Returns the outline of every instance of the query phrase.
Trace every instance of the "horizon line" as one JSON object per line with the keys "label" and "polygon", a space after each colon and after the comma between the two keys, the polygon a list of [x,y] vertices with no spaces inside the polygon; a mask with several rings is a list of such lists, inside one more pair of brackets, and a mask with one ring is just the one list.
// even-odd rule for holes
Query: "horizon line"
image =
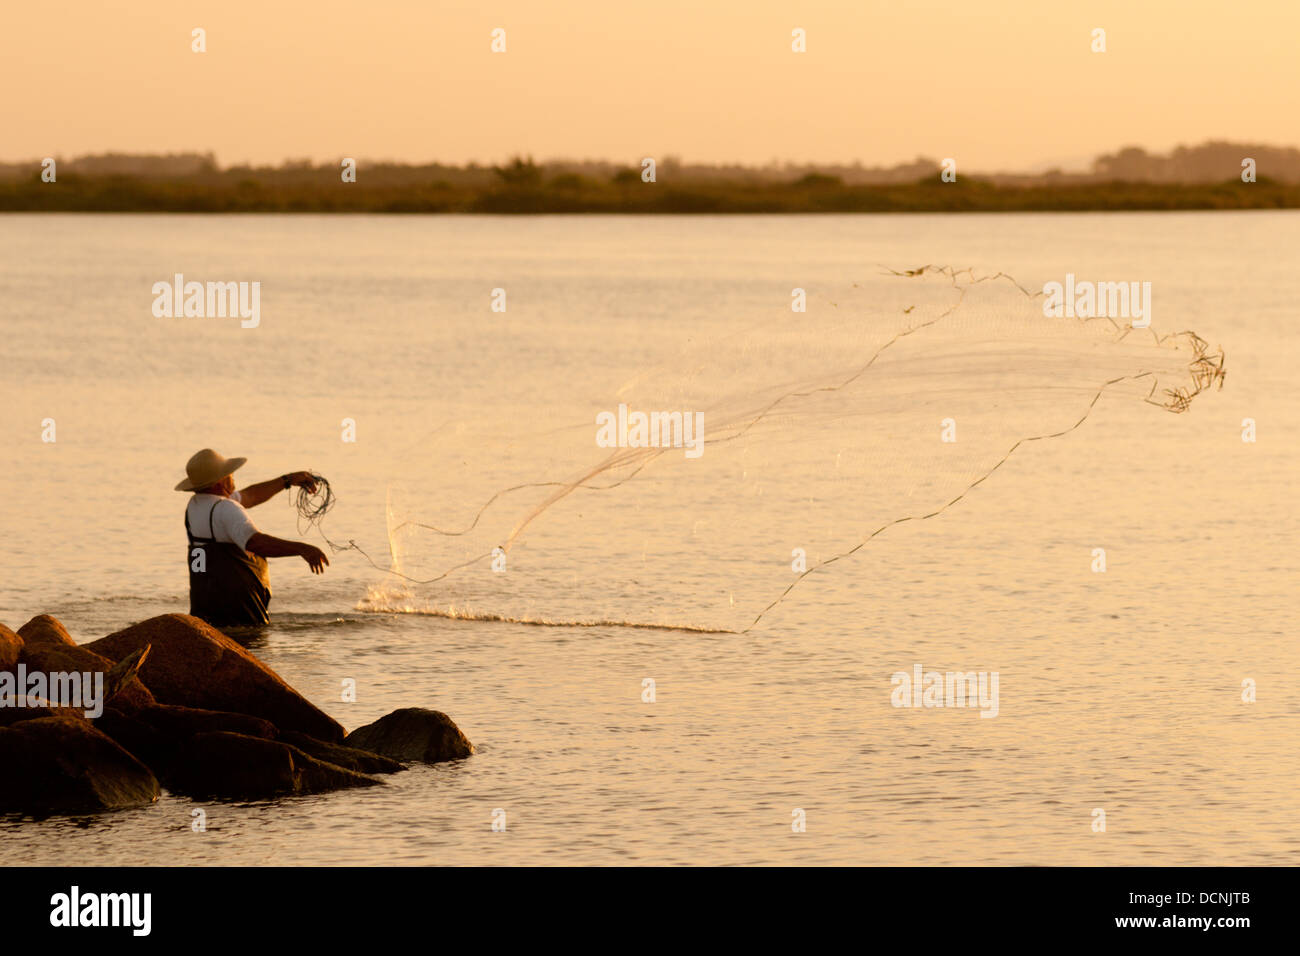
{"label": "horizon line", "polygon": [[[73,163],[90,159],[120,158],[129,159],[179,159],[191,157],[211,160],[219,172],[235,169],[328,167],[350,157],[357,165],[412,167],[431,166],[490,169],[523,159],[538,166],[592,165],[637,167],[646,156],[624,159],[554,155],[539,159],[530,150],[517,150],[496,161],[477,159],[462,160],[375,158],[355,153],[332,156],[284,156],[277,162],[244,160],[231,162],[222,160],[214,149],[193,148],[172,151],[128,150],[108,149],[50,156],[60,163]],[[1131,143],[1084,155],[1038,160],[1015,168],[967,169],[966,175],[1040,175],[1053,171],[1065,173],[1088,173],[1099,158],[1137,149],[1153,159],[1167,159],[1181,150],[1193,151],[1213,146],[1238,147],[1300,153],[1300,145],[1286,145],[1215,138],[1209,138],[1193,144],[1180,143],[1163,151]],[[660,165],[766,170],[775,169],[830,168],[889,170],[921,164],[939,165],[944,160],[919,154],[890,163],[882,161],[868,162],[860,158],[849,160],[804,160],[774,157],[765,161],[727,160],[690,160],[673,151],[662,151],[658,155],[646,154]],[[23,157],[15,159],[0,158],[0,166],[9,167],[32,164],[38,168],[46,157]]]}

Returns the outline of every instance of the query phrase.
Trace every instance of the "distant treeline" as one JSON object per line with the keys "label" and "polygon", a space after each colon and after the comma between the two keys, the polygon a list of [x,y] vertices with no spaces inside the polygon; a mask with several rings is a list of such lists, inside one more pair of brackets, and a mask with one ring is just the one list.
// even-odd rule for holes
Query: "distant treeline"
{"label": "distant treeline", "polygon": [[[1210,143],[1159,157],[1132,148],[1095,159],[1091,173],[969,174],[958,168],[956,182],[943,182],[938,161],[921,158],[895,167],[773,165],[765,167],[689,165],[667,156],[655,166],[655,182],[643,182],[642,168],[603,162],[558,161],[541,163],[522,157],[502,166],[374,163],[358,162],[354,182],[343,182],[342,167],[294,160],[277,167],[219,167],[212,155],[146,156],[105,155],[56,162],[53,182],[43,181],[41,162],[0,165],[0,211],[136,212],[509,213],[745,213],[1155,210],[1300,208],[1300,150]],[[1242,159],[1255,160],[1257,182],[1241,182]]]}
{"label": "distant treeline", "polygon": [[437,182],[412,186],[349,184],[275,183],[251,177],[232,182],[201,183],[117,177],[85,178],[69,175],[52,184],[28,181],[0,183],[0,211],[131,212],[472,213],[767,213],[1147,210],[1300,208],[1300,186],[1262,180],[1250,184],[1234,181],[1211,185],[1118,183],[1029,186],[1001,186],[967,176],[946,184],[936,176],[911,184],[850,186],[834,180],[759,185],[722,183],[674,185],[663,183],[553,179],[531,186],[507,184],[478,188]]}

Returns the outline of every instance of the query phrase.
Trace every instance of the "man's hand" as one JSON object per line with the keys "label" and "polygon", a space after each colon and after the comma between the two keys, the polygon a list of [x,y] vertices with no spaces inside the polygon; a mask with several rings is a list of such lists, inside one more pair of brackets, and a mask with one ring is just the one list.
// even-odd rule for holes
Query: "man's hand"
{"label": "man's hand", "polygon": [[305,488],[308,492],[313,493],[317,490],[317,483],[314,477],[311,473],[304,471],[288,473],[285,477],[289,480],[291,486],[297,486]]}
{"label": "man's hand", "polygon": [[309,564],[314,574],[321,574],[329,563],[329,559],[322,550],[312,545],[303,543],[302,546],[301,557]]}
{"label": "man's hand", "polygon": [[301,556],[309,565],[314,573],[320,574],[329,563],[328,557],[318,548],[310,544],[282,539],[259,532],[250,537],[245,546],[249,552],[265,557]]}

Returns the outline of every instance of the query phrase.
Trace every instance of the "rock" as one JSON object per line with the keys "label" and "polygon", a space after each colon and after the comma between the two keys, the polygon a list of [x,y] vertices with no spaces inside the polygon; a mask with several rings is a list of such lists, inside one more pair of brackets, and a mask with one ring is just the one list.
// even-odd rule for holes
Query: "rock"
{"label": "rock", "polygon": [[168,769],[177,752],[177,748],[160,734],[158,730],[137,717],[138,710],[130,714],[110,705],[101,716],[94,721],[94,726],[148,766],[159,780],[165,782]]}
{"label": "rock", "polygon": [[169,705],[157,704],[129,713],[110,706],[96,724],[99,729],[146,763],[166,785],[172,768],[192,738],[199,733],[225,731],[266,739],[275,739],[279,732],[270,722],[254,716]]}
{"label": "rock", "polygon": [[17,632],[26,644],[52,643],[76,646],[75,642],[57,619],[47,613],[35,617],[22,626]]}
{"label": "rock", "polygon": [[150,649],[149,644],[115,663],[105,675],[104,682],[104,692],[105,700],[112,700],[127,686],[138,680],[138,672]]}
{"label": "rock", "polygon": [[28,702],[23,706],[0,706],[0,727],[6,727],[21,722],[46,717],[60,717],[85,722],[89,721],[84,715],[84,710],[56,705],[46,700],[38,698],[25,698]]}
{"label": "rock", "polygon": [[199,619],[184,614],[169,614],[155,617],[86,645],[90,649],[115,661],[149,643],[153,647],[139,674],[160,703],[253,715],[267,719],[283,730],[294,730],[325,742],[342,742],[343,727],[296,692],[284,680],[237,643]]}
{"label": "rock", "polygon": [[344,739],[346,745],[386,756],[396,760],[434,763],[467,757],[474,752],[473,745],[445,713],[422,708],[406,708],[397,710],[375,722],[355,730]]}
{"label": "rock", "polygon": [[307,794],[352,787],[377,785],[382,781],[316,759],[296,747],[280,742],[233,733],[200,733],[189,740],[168,781],[168,788],[195,797],[212,797],[230,799],[258,799],[290,794]]}
{"label": "rock", "polygon": [[18,662],[24,642],[20,636],[0,623],[0,671],[13,671]]}
{"label": "rock", "polygon": [[146,805],[156,801],[161,791],[155,777],[140,761],[87,722],[59,717],[45,717],[17,723],[0,731],[0,810],[38,814],[84,812]]}
{"label": "rock", "polygon": [[[19,663],[24,663],[28,672],[39,671],[47,675],[58,673],[105,673],[113,667],[113,661],[83,646],[64,644],[51,640],[32,642],[25,639]],[[125,685],[113,699],[115,705],[124,710],[132,710],[156,704],[153,696],[137,677]]]}
{"label": "rock", "polygon": [[357,772],[367,774],[384,774],[398,772],[406,769],[402,763],[381,755],[347,746],[320,741],[293,731],[282,731],[279,738],[283,742],[291,745],[322,761]]}
{"label": "rock", "polygon": [[269,720],[246,714],[160,704],[138,711],[137,718],[151,725],[165,736],[179,741],[203,732],[230,732],[266,739],[276,739],[280,733]]}

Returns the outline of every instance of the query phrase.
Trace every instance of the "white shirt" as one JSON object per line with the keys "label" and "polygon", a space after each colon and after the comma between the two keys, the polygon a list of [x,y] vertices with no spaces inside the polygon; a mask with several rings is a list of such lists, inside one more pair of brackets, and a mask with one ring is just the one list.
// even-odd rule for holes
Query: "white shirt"
{"label": "white shirt", "polygon": [[[258,532],[241,503],[239,492],[235,490],[227,500],[213,494],[194,494],[188,503],[186,512],[191,533],[197,538],[212,538],[221,543],[233,543],[245,551],[248,540]],[[212,516],[212,527],[208,526],[210,511]],[[219,502],[213,511],[213,502]]]}

